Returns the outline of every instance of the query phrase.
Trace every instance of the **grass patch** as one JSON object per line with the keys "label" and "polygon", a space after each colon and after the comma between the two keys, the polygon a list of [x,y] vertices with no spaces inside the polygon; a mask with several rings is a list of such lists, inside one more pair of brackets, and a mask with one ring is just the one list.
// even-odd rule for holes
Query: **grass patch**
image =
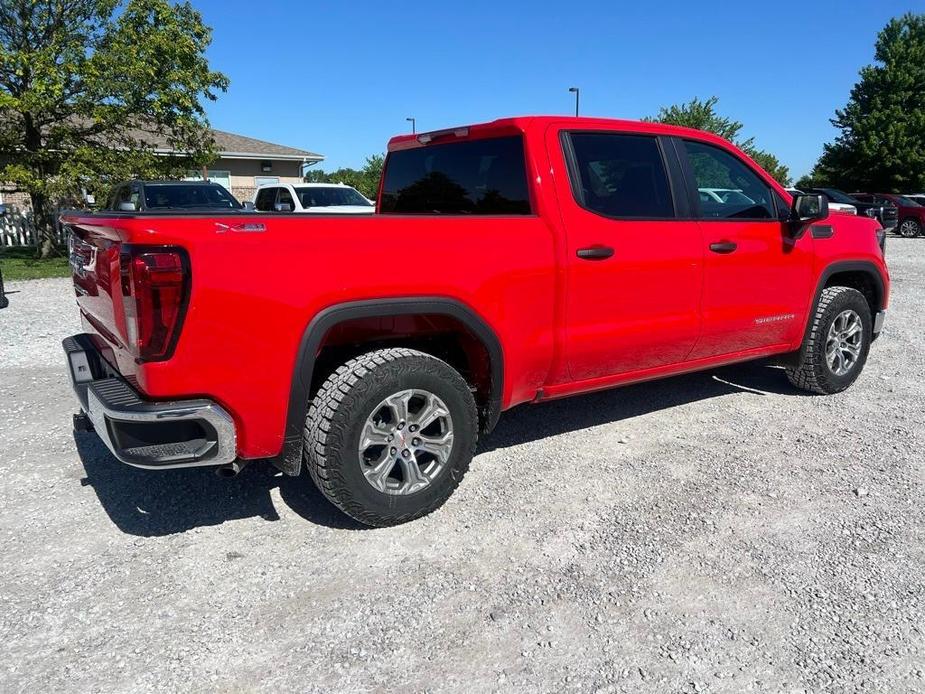
{"label": "grass patch", "polygon": [[0,249],[0,268],[4,281],[35,279],[53,277],[65,277],[70,276],[71,272],[66,254],[46,259],[35,259],[36,252],[34,248],[28,247],[19,247],[11,248],[5,247]]}

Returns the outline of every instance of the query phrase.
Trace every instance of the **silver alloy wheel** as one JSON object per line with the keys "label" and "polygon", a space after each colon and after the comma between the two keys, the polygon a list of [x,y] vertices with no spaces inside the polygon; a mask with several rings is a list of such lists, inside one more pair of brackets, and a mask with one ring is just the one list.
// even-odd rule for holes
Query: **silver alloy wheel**
{"label": "silver alloy wheel", "polygon": [[907,219],[902,222],[899,229],[901,237],[908,238],[912,238],[918,235],[920,231],[919,225],[914,219]]}
{"label": "silver alloy wheel", "polygon": [[453,448],[453,424],[449,409],[440,397],[426,390],[410,389],[393,394],[380,402],[368,417],[361,432],[358,450],[361,468],[368,482],[380,492],[393,495],[406,495],[414,493],[430,485],[447,465]]}
{"label": "silver alloy wheel", "polygon": [[835,376],[844,376],[854,368],[860,356],[863,344],[863,325],[858,313],[851,309],[846,309],[837,315],[830,326],[826,341],[825,354],[828,367]]}

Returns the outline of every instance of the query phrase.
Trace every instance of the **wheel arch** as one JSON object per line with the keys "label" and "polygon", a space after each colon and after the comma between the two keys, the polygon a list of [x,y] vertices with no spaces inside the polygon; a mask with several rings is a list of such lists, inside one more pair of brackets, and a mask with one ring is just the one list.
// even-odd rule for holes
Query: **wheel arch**
{"label": "wheel arch", "polygon": [[832,286],[846,286],[856,289],[864,294],[870,308],[872,316],[884,309],[886,294],[886,287],[884,279],[876,265],[870,261],[842,261],[833,263],[825,267],[820,276],[817,286],[812,307],[814,310],[817,305],[822,292],[826,288]]}
{"label": "wheel arch", "polygon": [[303,429],[312,392],[316,363],[326,337],[337,327],[358,319],[383,319],[408,316],[443,316],[461,323],[483,346],[488,358],[488,393],[480,407],[481,430],[486,433],[493,428],[500,415],[503,391],[504,356],[501,342],[496,333],[476,311],[456,298],[424,296],[354,301],[330,306],[317,313],[304,330],[298,349],[293,370],[282,451],[271,462],[289,476],[299,474],[302,462]]}
{"label": "wheel arch", "polygon": [[803,334],[799,349],[790,355],[782,357],[780,361],[785,364],[792,360],[793,355],[798,355],[809,335],[814,315],[823,291],[830,286],[848,286],[859,290],[866,298],[873,317],[878,311],[883,310],[886,297],[887,285],[877,265],[870,261],[837,261],[826,266],[819,275],[814,295],[806,315]]}

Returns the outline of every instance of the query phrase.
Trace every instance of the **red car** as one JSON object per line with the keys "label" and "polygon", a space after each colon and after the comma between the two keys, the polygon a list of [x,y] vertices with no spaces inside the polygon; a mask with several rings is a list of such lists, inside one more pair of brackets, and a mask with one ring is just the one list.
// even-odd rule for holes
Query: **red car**
{"label": "red car", "polygon": [[897,209],[898,215],[898,220],[896,229],[900,235],[906,238],[913,238],[920,235],[925,227],[925,206],[906,196],[891,194],[881,194],[856,193],[852,196],[863,202],[867,202],[882,205],[891,205]]}
{"label": "red car", "polygon": [[[432,511],[447,499],[468,469],[479,435],[491,431],[503,409],[764,357],[778,358],[795,387],[817,393],[842,392],[859,376],[888,307],[889,279],[876,220],[829,213],[822,195],[791,196],[734,145],[708,133],[657,124],[587,118],[522,117],[391,139],[375,215],[358,217],[242,213],[118,212],[66,216],[77,300],[85,331],[63,343],[82,412],[77,426],[94,428],[119,461],[151,469],[214,465],[231,475],[250,459],[268,458],[286,474],[297,475],[305,466],[326,497],[360,522],[377,526],[401,523]],[[736,191],[717,201],[702,189]]]}

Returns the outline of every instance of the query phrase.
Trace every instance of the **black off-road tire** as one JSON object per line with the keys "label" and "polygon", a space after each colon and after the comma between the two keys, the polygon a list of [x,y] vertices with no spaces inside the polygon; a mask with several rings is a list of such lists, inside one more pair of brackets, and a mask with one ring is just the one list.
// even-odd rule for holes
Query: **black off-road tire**
{"label": "black off-road tire", "polygon": [[[857,378],[864,368],[871,344],[872,322],[870,308],[864,295],[852,288],[837,286],[824,289],[820,297],[800,351],[797,364],[787,369],[786,373],[791,383],[799,389],[820,394],[833,394],[847,389]],[[858,359],[848,373],[838,376],[830,369],[825,357],[826,341],[830,327],[837,316],[848,308],[853,310],[860,316],[862,327],[862,347]]]}
{"label": "black off-road tire", "polygon": [[[400,524],[428,514],[440,507],[454,491],[467,471],[477,443],[478,419],[476,404],[468,385],[458,372],[442,360],[421,352],[404,348],[390,348],[370,352],[350,360],[340,367],[324,382],[311,403],[305,424],[303,460],[319,490],[335,505],[354,519],[368,526],[382,527]],[[384,398],[401,391],[416,388],[427,390],[441,398],[450,412],[453,424],[453,445],[448,462],[438,476],[425,488],[407,495],[389,495],[374,488],[364,476],[358,454],[360,435],[367,418]]]}

